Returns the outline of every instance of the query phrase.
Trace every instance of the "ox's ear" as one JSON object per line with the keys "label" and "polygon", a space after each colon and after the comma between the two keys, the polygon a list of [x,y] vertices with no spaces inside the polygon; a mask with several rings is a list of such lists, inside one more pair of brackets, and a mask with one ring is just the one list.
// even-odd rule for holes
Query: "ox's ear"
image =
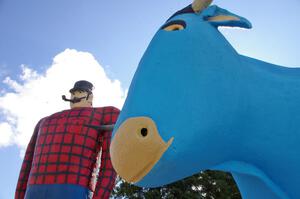
{"label": "ox's ear", "polygon": [[252,26],[250,22],[247,19],[234,14],[226,10],[214,5],[215,6],[210,6],[210,7],[203,11],[202,15],[204,16],[204,19],[213,25],[217,27],[220,26],[226,26],[235,27],[248,28],[248,29],[252,28]]}

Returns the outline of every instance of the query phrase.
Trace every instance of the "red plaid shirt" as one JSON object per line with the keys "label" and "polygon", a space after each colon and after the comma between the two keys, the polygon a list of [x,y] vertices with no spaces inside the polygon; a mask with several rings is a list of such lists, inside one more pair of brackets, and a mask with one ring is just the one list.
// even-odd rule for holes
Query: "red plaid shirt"
{"label": "red plaid shirt", "polygon": [[[75,184],[83,186],[94,192],[93,199],[108,198],[115,183],[116,174],[112,166],[109,151],[109,147],[111,139],[111,131],[99,131],[98,127],[101,125],[107,125],[115,123],[119,114],[119,110],[114,107],[104,107],[102,108],[76,108],[56,113],[39,121],[35,128],[34,132],[26,151],[19,177],[15,195],[15,199],[23,199],[28,185],[43,184]],[[100,150],[102,150],[100,171],[95,188],[94,190],[91,180],[93,171],[96,167],[97,156]]]}

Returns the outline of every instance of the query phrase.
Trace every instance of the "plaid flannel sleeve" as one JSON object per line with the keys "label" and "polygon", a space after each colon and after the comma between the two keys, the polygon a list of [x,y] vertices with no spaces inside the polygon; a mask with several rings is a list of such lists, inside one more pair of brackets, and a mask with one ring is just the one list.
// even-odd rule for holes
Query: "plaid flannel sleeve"
{"label": "plaid flannel sleeve", "polygon": [[[105,131],[101,133],[102,145],[101,164],[98,178],[94,194],[93,199],[108,199],[114,186],[115,186],[116,174],[115,170],[113,168],[111,161],[109,149],[110,147],[112,132],[110,131]],[[108,107],[104,112],[104,124],[115,124],[118,116],[120,112],[117,108],[113,107]]]}
{"label": "plaid flannel sleeve", "polygon": [[40,124],[42,120],[40,120],[36,126],[34,130],[33,134],[29,143],[26,150],[25,157],[24,157],[20,172],[15,193],[15,199],[22,199],[24,198],[27,187],[27,184],[31,168],[31,166],[33,159],[35,146],[39,129]]}

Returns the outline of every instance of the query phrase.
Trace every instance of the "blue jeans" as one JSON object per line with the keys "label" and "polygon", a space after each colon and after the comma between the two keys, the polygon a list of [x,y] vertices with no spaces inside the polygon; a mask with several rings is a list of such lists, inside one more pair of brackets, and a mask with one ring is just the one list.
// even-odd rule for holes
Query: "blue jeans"
{"label": "blue jeans", "polygon": [[49,184],[44,184],[42,185],[29,185],[27,188],[25,195],[25,199],[89,199],[89,197],[90,191],[86,188],[82,186],[78,185],[68,184],[53,184],[47,185]]}

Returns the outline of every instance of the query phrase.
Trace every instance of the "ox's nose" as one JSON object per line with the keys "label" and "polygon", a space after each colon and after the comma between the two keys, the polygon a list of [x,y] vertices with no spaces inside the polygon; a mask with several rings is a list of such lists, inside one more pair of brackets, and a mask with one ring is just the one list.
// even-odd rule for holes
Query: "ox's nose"
{"label": "ox's nose", "polygon": [[123,122],[117,131],[112,141],[110,148],[111,158],[114,168],[121,177],[127,181],[135,183],[142,179],[153,167],[167,149],[172,144],[173,138],[166,142],[162,139],[153,120],[147,117],[137,117],[133,118],[130,118]]}

